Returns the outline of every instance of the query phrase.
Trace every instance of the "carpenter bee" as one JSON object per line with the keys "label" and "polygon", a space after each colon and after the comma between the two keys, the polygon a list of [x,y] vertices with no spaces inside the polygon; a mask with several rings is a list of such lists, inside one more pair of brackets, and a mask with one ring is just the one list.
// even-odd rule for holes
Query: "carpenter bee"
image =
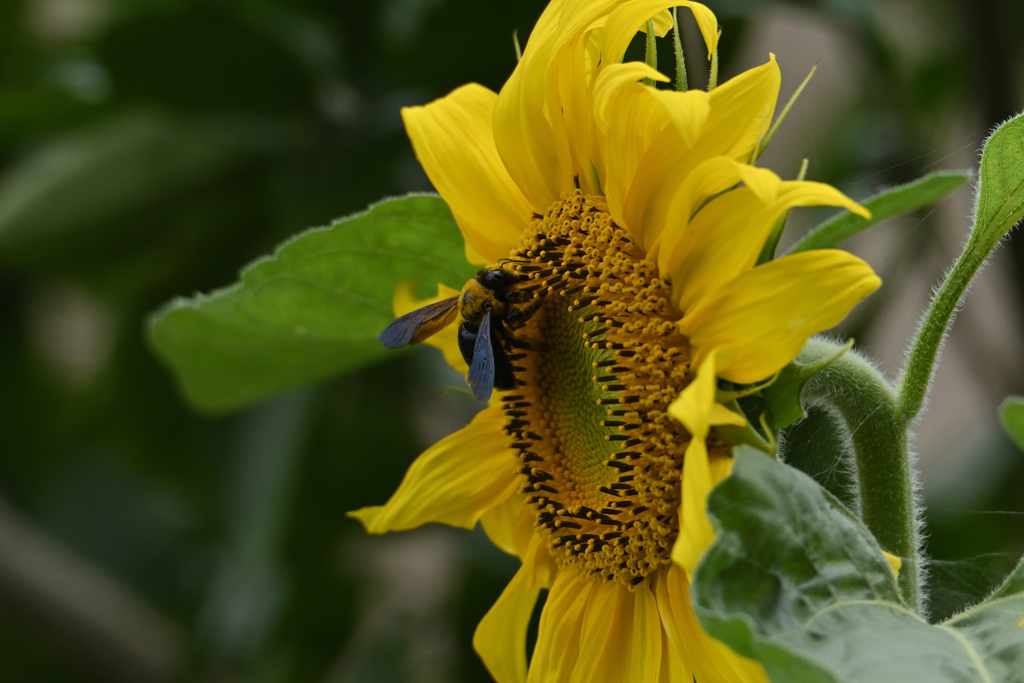
{"label": "carpenter bee", "polygon": [[530,343],[514,337],[509,330],[520,328],[543,301],[539,299],[524,307],[517,306],[524,303],[524,294],[513,289],[523,278],[508,266],[500,265],[479,270],[474,279],[468,281],[459,294],[416,310],[398,318],[382,331],[377,340],[387,348],[394,349],[410,344],[418,344],[452,323],[460,312],[463,320],[458,331],[458,344],[463,357],[469,365],[468,380],[475,396],[484,403],[488,401],[494,388],[505,390],[515,387],[514,369],[501,339],[507,340],[514,346],[533,348]]}

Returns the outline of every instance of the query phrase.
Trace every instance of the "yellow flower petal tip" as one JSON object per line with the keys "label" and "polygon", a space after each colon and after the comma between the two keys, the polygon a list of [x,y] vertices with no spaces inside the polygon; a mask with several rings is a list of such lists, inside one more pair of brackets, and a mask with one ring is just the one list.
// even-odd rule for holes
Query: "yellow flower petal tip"
{"label": "yellow flower petal tip", "polygon": [[883,554],[893,572],[894,575],[897,579],[902,565],[902,561],[900,557],[896,556],[883,550]]}
{"label": "yellow flower petal tip", "polygon": [[380,530],[376,528],[376,522],[383,510],[385,506],[369,506],[345,513],[347,517],[360,521],[363,525],[365,530],[369,533],[378,534],[383,533],[387,530]]}

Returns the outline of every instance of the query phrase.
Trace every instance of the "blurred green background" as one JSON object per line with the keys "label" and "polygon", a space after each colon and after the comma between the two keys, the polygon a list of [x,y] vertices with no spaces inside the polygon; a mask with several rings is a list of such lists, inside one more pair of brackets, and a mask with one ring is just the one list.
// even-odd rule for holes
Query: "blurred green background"
{"label": "blurred green background", "polygon": [[[442,389],[456,380],[426,348],[231,416],[203,416],[183,405],[171,378],[146,347],[144,318],[168,299],[230,284],[241,267],[298,231],[364,208],[382,196],[431,189],[402,130],[399,107],[429,101],[470,80],[498,90],[516,63],[510,34],[526,35],[545,3],[457,0],[0,0],[0,653],[5,681],[487,681],[470,644],[472,631],[517,567],[480,534],[434,527],[386,538],[368,538],[344,512],[386,500],[419,450],[468,421],[475,402]],[[806,1],[709,0],[724,26],[722,71],[725,78],[778,53],[785,100],[816,61],[820,70],[763,162],[789,178],[809,156],[811,179],[832,182],[855,198],[937,168],[971,167],[989,128],[1022,108],[1024,6],[1014,0],[834,0]],[[1016,233],[979,280],[949,342],[918,442],[937,587],[935,612],[944,614],[984,591],[1024,546],[1024,459],[997,430],[994,407],[1007,393],[1024,393],[1024,236]],[[956,254],[968,227],[969,191],[963,190],[932,212],[896,221],[850,244],[883,275],[884,287],[844,327],[892,374],[935,280]],[[690,50],[691,83],[706,83],[706,67],[697,48]],[[810,211],[793,219],[791,239],[822,216]],[[699,45],[687,14],[687,45]]]}

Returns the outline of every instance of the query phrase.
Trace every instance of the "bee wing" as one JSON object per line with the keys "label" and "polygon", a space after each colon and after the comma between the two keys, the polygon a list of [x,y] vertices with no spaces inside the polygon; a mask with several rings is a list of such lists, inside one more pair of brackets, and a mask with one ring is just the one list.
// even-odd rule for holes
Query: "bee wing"
{"label": "bee wing", "polygon": [[488,402],[493,390],[495,374],[495,364],[493,346],[491,340],[491,310],[485,310],[478,331],[468,375],[468,381],[476,397],[483,402]]}
{"label": "bee wing", "polygon": [[458,296],[453,296],[413,311],[396,319],[381,332],[376,340],[389,349],[397,349],[409,344],[418,344],[436,333],[453,322],[458,314]]}

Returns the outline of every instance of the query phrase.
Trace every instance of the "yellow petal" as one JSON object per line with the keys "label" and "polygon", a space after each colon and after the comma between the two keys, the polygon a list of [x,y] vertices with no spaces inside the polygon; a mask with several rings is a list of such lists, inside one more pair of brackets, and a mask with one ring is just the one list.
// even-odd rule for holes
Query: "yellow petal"
{"label": "yellow petal", "polygon": [[722,83],[710,93],[711,113],[702,136],[702,145],[706,145],[707,155],[725,155],[742,162],[748,161],[754,148],[769,127],[774,113],[781,77],[774,55],[770,55],[770,62],[740,74]]}
{"label": "yellow petal", "polygon": [[[666,633],[665,643],[662,649],[662,665],[659,683],[694,683],[691,664],[683,658],[677,649],[669,644]],[[663,629],[668,626],[663,619]]]}
{"label": "yellow petal", "polygon": [[781,179],[772,171],[739,162],[727,156],[717,156],[702,162],[686,180],[681,191],[673,201],[673,211],[677,209],[686,218],[693,216],[709,197],[737,184],[743,182],[752,194],[763,203],[769,203],[775,200],[782,184]]}
{"label": "yellow petal", "polygon": [[516,491],[519,484],[514,471],[519,461],[508,447],[503,430],[505,419],[499,406],[484,409],[463,429],[447,437],[428,449],[413,462],[398,489],[385,505],[370,507],[347,513],[362,522],[369,534],[410,529],[429,522],[437,522],[464,528],[472,528],[487,510],[504,501]]}
{"label": "yellow petal", "polygon": [[[656,105],[641,84],[633,82],[624,84],[613,91],[609,88],[601,91],[605,108],[614,110],[615,115],[608,118],[604,151],[605,174],[602,183],[613,219],[620,225],[628,229],[635,243],[645,247],[645,229],[652,231],[654,226],[645,222],[641,203],[636,203],[639,209],[626,213],[626,205],[631,193],[643,195],[648,188],[637,188],[634,180],[653,144],[665,136],[665,129],[670,127],[670,121],[664,109]],[[608,67],[601,74],[627,75],[626,71]],[[668,135],[672,141],[681,139],[678,133],[672,132]],[[599,85],[612,85],[610,80]]]}
{"label": "yellow petal", "polygon": [[685,572],[677,566],[672,566],[659,576],[656,585],[657,603],[666,636],[666,649],[671,650],[671,656],[692,665],[691,678],[683,679],[688,683],[694,680],[706,683],[768,683],[769,679],[760,663],[737,654],[723,643],[710,636],[701,626],[691,605]]}
{"label": "yellow petal", "polygon": [[[416,297],[417,280],[411,278],[400,281],[394,291],[392,301],[393,313],[398,317],[428,305],[459,294],[458,290],[439,283],[436,297],[421,300]],[[447,363],[465,377],[468,373],[468,367],[458,347],[457,334],[462,321],[460,316],[455,322],[427,339],[423,343],[441,350]]]}
{"label": "yellow petal", "polygon": [[528,572],[526,567],[521,567],[495,603],[477,627],[473,639],[474,648],[497,683],[525,683],[527,667],[526,656],[526,630],[541,588],[529,586],[527,580]]}
{"label": "yellow petal", "polygon": [[[581,190],[588,194],[601,194],[599,177],[603,170],[603,156],[601,152],[601,141],[596,126],[592,82],[601,56],[594,52],[596,46],[593,34],[604,30],[591,30],[577,40],[568,44],[554,56],[548,71],[547,109],[560,152],[559,164],[566,169],[559,178],[573,184],[560,187],[563,192],[574,188],[577,176]],[[561,116],[551,117],[551,112],[560,112]]]}
{"label": "yellow petal", "polygon": [[699,144],[698,134],[709,114],[708,94],[699,90],[663,94],[635,82],[621,87],[612,101],[616,115],[609,119],[605,149],[607,171],[606,188],[610,210],[615,221],[628,228],[636,243],[646,250],[653,245],[665,223],[674,194],[687,176],[673,175],[675,169],[687,167],[692,144]]}
{"label": "yellow petal", "polygon": [[559,197],[560,191],[571,189],[572,169],[565,166],[571,155],[564,134],[559,135],[548,118],[548,111],[561,112],[560,102],[548,102],[548,71],[557,54],[557,41],[560,35],[559,24],[570,1],[551,2],[541,16],[528,41],[522,58],[498,95],[493,118],[494,140],[501,158],[510,175],[536,210],[542,213]]}
{"label": "yellow petal", "polygon": [[893,571],[894,577],[898,578],[899,572],[902,565],[902,561],[900,557],[891,554],[883,550],[883,555]]}
{"label": "yellow petal", "polygon": [[703,363],[694,365],[697,369],[696,375],[692,382],[683,389],[678,398],[669,405],[668,411],[671,416],[683,424],[694,440],[702,440],[706,438],[711,426],[724,424],[741,425],[745,424],[745,418],[718,404],[716,400],[716,364],[718,360],[718,353],[713,348],[705,357]]}
{"label": "yellow petal", "polygon": [[[692,683],[696,664],[691,653],[695,636],[692,626],[696,619],[688,598],[688,586],[685,573],[677,566],[671,565],[666,569],[661,570],[655,578],[654,585],[657,603],[664,633],[663,664],[662,683]],[[704,656],[699,651],[697,657]],[[682,585],[677,585],[681,579]]]}
{"label": "yellow petal", "polygon": [[680,92],[647,88],[647,94],[664,109],[686,147],[691,149],[697,142],[698,136],[710,113],[710,107],[709,98],[704,91],[697,90]]}
{"label": "yellow petal", "polygon": [[[734,458],[731,454],[714,456],[710,460],[710,473],[712,481],[715,486],[731,474],[734,463]],[[713,421],[713,424],[732,424],[723,418],[721,421]],[[736,415],[722,406],[715,406],[727,411],[731,415]]]}
{"label": "yellow petal", "polygon": [[[754,267],[765,240],[774,225],[784,212],[798,206],[832,205],[843,206],[862,214],[865,210],[833,187],[820,183],[801,181],[782,181],[770,171],[737,164],[737,177],[742,178],[746,186],[719,196],[702,208],[683,230],[670,221],[666,227],[657,256],[660,270],[671,278],[673,289],[672,302],[684,315],[701,306],[703,301],[717,296],[718,290],[743,273]],[[685,209],[701,200],[700,194],[695,192],[694,202],[681,201]],[[705,163],[692,176],[700,175]]]}
{"label": "yellow petal", "polygon": [[668,408],[669,415],[681,422],[691,435],[691,440],[684,454],[682,487],[679,514],[679,534],[672,551],[672,559],[691,573],[703,552],[714,539],[714,530],[706,511],[708,495],[715,485],[728,474],[727,468],[717,468],[713,475],[706,446],[706,440],[712,424],[746,424],[743,417],[716,403],[716,350],[712,349],[703,363],[698,368],[697,375]]}
{"label": "yellow petal", "polygon": [[860,216],[867,219],[871,219],[871,212],[848,197],[832,186],[822,183],[811,181],[783,181],[780,185],[775,200],[784,208],[818,206],[830,206],[843,207]]}
{"label": "yellow petal", "polygon": [[625,52],[636,33],[645,25],[647,20],[663,12],[669,8],[678,6],[687,7],[693,12],[707,47],[709,59],[717,44],[718,36],[718,22],[711,10],[699,3],[684,0],[679,2],[675,0],[634,0],[619,5],[609,16],[607,21],[604,53],[609,64],[621,61]]}
{"label": "yellow petal", "polygon": [[684,229],[675,229],[673,225],[666,228],[656,251],[660,272],[668,276],[672,284],[672,304],[681,312],[686,313],[704,299],[715,296],[719,289],[741,273],[752,268],[774,223],[774,219],[755,195],[747,188],[740,188],[729,192],[715,199],[702,209]]}
{"label": "yellow petal", "polygon": [[[501,158],[510,175],[537,211],[543,212],[564,192],[571,191],[577,183],[586,192],[596,192],[599,181],[603,186],[606,158],[600,137],[596,135],[592,94],[594,79],[603,69],[620,61],[622,51],[647,19],[654,17],[657,31],[662,33],[670,27],[667,8],[674,5],[664,0],[636,0],[626,3],[615,0],[562,0],[548,5],[531,35],[521,60],[498,96],[493,119],[495,143]],[[717,22],[709,9],[697,3],[686,3],[694,12],[702,31],[717,41]],[[595,168],[601,180],[594,177]]]}
{"label": "yellow petal", "polygon": [[[707,94],[708,114],[691,150],[686,140],[676,127],[662,129],[647,148],[625,190],[626,197],[618,214],[613,210],[613,217],[627,226],[634,235],[643,233],[638,242],[647,252],[655,248],[657,237],[670,220],[689,220],[690,213],[677,211],[672,207],[680,188],[702,163],[714,157],[723,156],[745,165],[773,115],[780,79],[779,71],[773,55],[767,64],[747,71],[727,81]],[[610,159],[618,148],[609,138],[606,154]],[[609,194],[609,205],[613,208],[618,205]]]}
{"label": "yellow petal", "polygon": [[662,638],[660,618],[655,597],[648,586],[632,592],[622,585],[580,580],[576,572],[563,571],[558,573],[542,613],[536,648],[529,669],[528,680],[532,683],[645,683],[658,680],[662,657]]}
{"label": "yellow petal", "polygon": [[713,157],[724,156],[745,164],[749,159],[754,146],[765,132],[773,114],[780,81],[780,74],[773,56],[767,64],[749,70],[727,81],[708,94],[709,113],[693,149],[689,149],[680,135],[673,128],[662,131],[658,140],[650,146],[633,180],[627,213],[636,213],[639,207],[650,207],[644,213],[648,225],[661,226],[669,214],[669,206],[679,188],[699,164]]}
{"label": "yellow petal", "polygon": [[731,472],[732,458],[720,458],[715,461],[719,466],[713,468],[709,462],[705,439],[694,439],[687,448],[684,458],[682,492],[682,502],[679,513],[679,534],[673,547],[671,556],[674,562],[692,574],[702,555],[715,539],[714,529],[707,512],[707,499],[713,488]]}
{"label": "yellow petal", "polygon": [[428,105],[404,108],[402,116],[416,155],[434,186],[451,208],[466,241],[467,256],[471,261],[492,263],[507,256],[518,240],[533,210],[532,205],[513,181],[499,156],[492,127],[492,118],[497,95],[483,86],[471,83]]}
{"label": "yellow petal", "polygon": [[[648,78],[661,82],[668,82],[670,79],[645,63],[639,62],[610,64],[600,71],[595,82],[594,91],[594,112],[599,129],[606,135],[610,118],[609,113],[614,96],[626,85],[634,84],[644,78]],[[615,117],[620,116],[620,111],[616,106],[615,111]],[[636,131],[642,134],[643,130]]]}
{"label": "yellow petal", "polygon": [[[598,183],[593,170],[603,173],[605,161],[601,141],[595,131],[592,85],[600,70],[619,61],[621,56],[609,56],[607,36],[614,30],[618,43],[634,35],[648,18],[654,17],[657,31],[663,34],[671,24],[666,8],[672,4],[661,0],[650,9],[651,0],[623,3],[618,0],[563,0],[549,4],[531,35],[521,60],[499,95],[494,112],[494,134],[497,149],[511,176],[538,211],[543,212],[564,192],[571,191],[577,182],[585,192],[596,192]],[[714,15],[701,5],[693,4],[703,28]]]}
{"label": "yellow petal", "polygon": [[500,503],[491,508],[480,518],[480,522],[491,541],[501,550],[523,559],[528,548],[535,535],[535,512],[526,502],[526,495],[516,492]]}
{"label": "yellow petal", "polygon": [[534,541],[524,563],[495,603],[480,622],[474,634],[473,643],[474,648],[497,683],[525,683],[527,676],[526,642],[527,630],[540,590],[546,586],[536,582],[537,571],[534,566],[535,560],[545,561],[550,558],[544,541],[538,536]]}
{"label": "yellow petal", "polygon": [[537,641],[529,669],[527,679],[529,683],[566,683],[570,681],[579,659],[580,647],[580,637],[584,616],[591,599],[599,584],[594,581],[584,582],[580,580],[577,573],[572,571],[560,571],[555,578],[541,615]]}
{"label": "yellow petal", "polygon": [[[665,10],[652,17],[656,37],[664,37],[673,28],[674,24],[671,12]],[[646,23],[639,28],[639,32],[646,34]]]}
{"label": "yellow petal", "polygon": [[[587,31],[605,25],[609,14],[623,0],[567,0],[559,3],[550,3],[560,5],[558,13],[554,46],[557,50],[578,39]],[[548,14],[546,9],[543,14]]]}
{"label": "yellow petal", "polygon": [[587,606],[580,638],[580,657],[569,683],[646,683],[658,680],[661,664],[663,643],[661,622],[655,597],[649,586],[643,586],[634,591],[619,583],[598,583]]}
{"label": "yellow petal", "polygon": [[741,275],[720,290],[718,295],[705,301],[680,321],[679,327],[696,350],[694,363],[700,365],[712,349],[720,349],[719,376],[736,383],[753,383],[771,376],[794,358],[810,335],[830,328],[842,320],[853,306],[876,289],[881,282],[866,263],[846,252],[838,250],[815,250],[789,256],[759,266]]}
{"label": "yellow petal", "polygon": [[624,586],[603,583],[596,586],[584,610],[582,627],[580,637],[580,656],[569,683],[574,683],[592,680],[596,673],[607,663],[601,661],[603,655],[609,648],[623,651],[627,649],[625,643],[609,643],[608,640],[618,615],[619,592],[628,592]]}
{"label": "yellow petal", "polygon": [[610,63],[601,53],[607,17],[620,0],[567,0],[549,5],[531,36],[522,60],[502,91],[495,112],[496,142],[501,155],[516,181],[542,213],[563,192],[571,191],[578,184],[585,193],[600,194],[594,169],[601,175],[604,163],[600,140],[596,134],[592,93],[593,79],[601,64]]}
{"label": "yellow petal", "polygon": [[[773,56],[768,63],[745,72],[727,81],[707,94],[708,114],[692,149],[688,147],[685,139],[676,128],[663,129],[645,154],[629,187],[629,196],[622,211],[627,220],[645,226],[644,248],[650,249],[657,234],[670,218],[688,220],[693,210],[676,212],[677,207],[670,209],[681,187],[702,163],[714,157],[723,156],[746,165],[754,146],[766,130],[774,110],[781,78]],[[609,157],[616,149],[609,144]]]}
{"label": "yellow petal", "polygon": [[[704,207],[705,201],[735,186],[743,180],[753,186],[748,192],[764,195],[772,195],[778,183],[778,177],[769,171],[744,164],[724,156],[715,156],[698,163],[689,174],[684,177],[676,189],[666,187],[659,191],[656,202],[665,214],[663,221],[657,224],[663,227],[653,240],[649,239],[648,260],[658,263],[660,272],[668,274],[680,270],[679,261],[694,252],[693,242],[695,234],[694,220],[709,207]],[[677,294],[674,303],[679,299],[678,292],[682,291],[681,283],[673,282],[673,289]]]}

